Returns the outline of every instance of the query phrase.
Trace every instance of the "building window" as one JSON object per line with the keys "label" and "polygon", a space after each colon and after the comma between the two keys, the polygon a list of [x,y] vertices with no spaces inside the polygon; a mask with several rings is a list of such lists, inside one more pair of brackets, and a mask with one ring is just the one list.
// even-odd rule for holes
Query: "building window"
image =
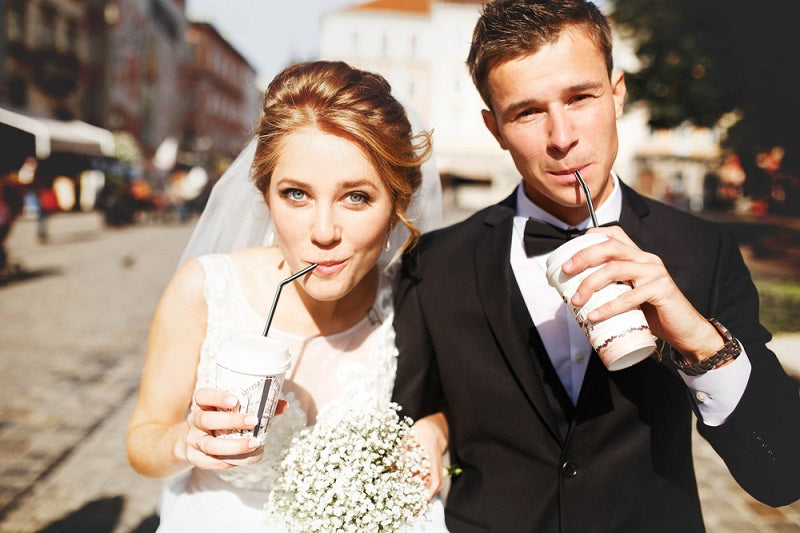
{"label": "building window", "polygon": [[38,27],[38,43],[40,48],[51,49],[55,46],[56,20],[56,11],[51,7],[42,5],[40,13],[41,17]]}
{"label": "building window", "polygon": [[172,41],[176,41],[179,35],[178,24],[170,13],[159,0],[151,0],[151,9],[153,17],[157,25],[161,27],[164,32]]}
{"label": "building window", "polygon": [[68,20],[66,24],[66,46],[68,51],[77,52],[78,44],[78,24],[73,20]]}
{"label": "building window", "polygon": [[25,18],[25,4],[21,1],[17,0],[9,3],[6,15],[6,33],[8,42],[24,42]]}

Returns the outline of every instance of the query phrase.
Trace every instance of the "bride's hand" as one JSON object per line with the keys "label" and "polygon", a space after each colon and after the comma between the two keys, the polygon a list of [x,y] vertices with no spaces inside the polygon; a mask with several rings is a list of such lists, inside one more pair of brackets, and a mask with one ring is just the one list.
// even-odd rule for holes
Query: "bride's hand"
{"label": "bride's hand", "polygon": [[[197,390],[193,407],[187,418],[187,430],[184,438],[180,445],[187,461],[196,467],[203,469],[221,470],[233,466],[217,457],[246,454],[257,448],[258,444],[255,438],[228,439],[215,437],[214,432],[220,430],[252,430],[257,422],[257,416],[238,412],[239,404],[237,398],[228,392],[212,388],[202,388]],[[285,410],[285,402],[276,412]]]}
{"label": "bride's hand", "polygon": [[430,502],[442,488],[443,474],[444,470],[442,457],[447,449],[448,437],[448,427],[447,422],[443,414],[437,413],[418,420],[414,423],[413,428],[416,434],[415,439],[424,449],[427,454],[427,458],[430,463],[430,472],[424,479],[428,492],[427,498]]}

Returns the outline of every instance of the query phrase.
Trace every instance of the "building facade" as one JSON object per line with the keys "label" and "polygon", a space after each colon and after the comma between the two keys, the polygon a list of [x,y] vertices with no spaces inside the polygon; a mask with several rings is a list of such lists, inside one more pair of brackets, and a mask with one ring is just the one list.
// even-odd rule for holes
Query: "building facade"
{"label": "building facade", "polygon": [[6,149],[0,152],[0,174],[16,172],[29,157],[37,161],[37,178],[45,182],[58,175],[73,180],[77,189],[82,175],[88,169],[102,169],[122,191],[128,182],[146,180],[156,195],[167,189],[174,173],[200,165],[213,181],[244,146],[259,118],[261,94],[256,85],[254,68],[208,23],[189,24],[185,16],[185,0],[0,0],[0,142]]}
{"label": "building facade", "polygon": [[165,138],[178,136],[181,130],[181,115],[180,72],[186,55],[185,34],[187,26],[183,0],[101,0],[97,6],[106,25],[105,35],[100,34],[94,42],[99,74],[99,94],[102,107],[97,114],[104,119],[106,127],[131,133],[140,143],[145,154],[152,154]]}
{"label": "building facade", "polygon": [[83,119],[85,115],[84,100],[89,58],[87,35],[82,29],[85,20],[86,6],[82,0],[57,1],[53,0],[5,0],[0,5],[3,9],[2,52],[0,59],[0,103],[7,107],[20,110],[27,110],[37,115],[69,119],[74,118]]}
{"label": "building facade", "polygon": [[256,85],[256,72],[253,66],[219,34],[212,24],[199,22],[189,24],[186,35],[188,54],[184,69],[182,87],[184,119],[180,145],[188,152],[207,155],[215,160],[214,166],[221,166],[235,157],[253,134],[259,118],[261,95]]}

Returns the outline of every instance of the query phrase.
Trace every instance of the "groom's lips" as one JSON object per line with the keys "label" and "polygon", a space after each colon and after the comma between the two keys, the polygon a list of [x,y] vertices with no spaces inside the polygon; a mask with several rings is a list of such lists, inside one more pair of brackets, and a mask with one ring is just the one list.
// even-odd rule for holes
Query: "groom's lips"
{"label": "groom's lips", "polygon": [[582,166],[569,169],[559,170],[553,170],[548,172],[555,177],[560,181],[566,184],[577,184],[577,179],[575,176],[575,171],[583,172],[586,166]]}

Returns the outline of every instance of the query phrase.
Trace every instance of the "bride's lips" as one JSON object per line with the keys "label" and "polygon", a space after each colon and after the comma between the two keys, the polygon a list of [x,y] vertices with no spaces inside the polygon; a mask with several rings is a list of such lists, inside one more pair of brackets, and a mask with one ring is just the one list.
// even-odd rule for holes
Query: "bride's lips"
{"label": "bride's lips", "polygon": [[346,264],[346,261],[320,261],[316,262],[318,266],[311,272],[317,276],[326,276],[334,274],[338,272],[343,269]]}

